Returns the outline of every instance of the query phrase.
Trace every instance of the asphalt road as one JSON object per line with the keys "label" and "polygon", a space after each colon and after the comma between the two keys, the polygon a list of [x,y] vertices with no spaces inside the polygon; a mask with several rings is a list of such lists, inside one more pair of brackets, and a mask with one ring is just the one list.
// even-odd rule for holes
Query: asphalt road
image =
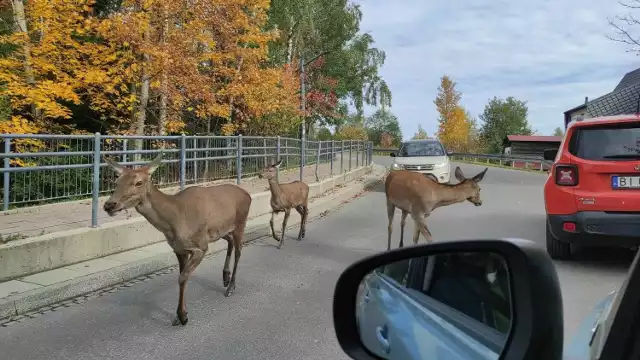
{"label": "asphalt road", "polygon": [[[191,277],[186,292],[190,323],[184,327],[171,327],[177,300],[177,273],[166,274],[73,306],[61,309],[0,329],[0,347],[3,359],[159,359],[243,359],[319,359],[346,359],[336,341],[331,318],[332,295],[335,281],[344,268],[361,257],[386,249],[386,217],[383,189],[378,189],[307,225],[306,240],[297,242],[291,238],[298,230],[291,230],[282,250],[278,251],[273,240],[260,241],[244,249],[239,269],[236,291],[229,299],[223,296],[221,273],[224,258],[222,252],[204,261]],[[469,203],[458,204],[436,210],[427,222],[436,241],[485,238],[518,237],[533,240],[544,246],[544,213],[542,187],[546,175],[490,168],[482,184],[483,206],[476,207]],[[624,277],[632,256],[628,251],[589,250],[582,253],[578,261],[557,264],[565,305],[565,332],[568,336],[574,331],[581,317],[587,314],[595,303],[609,292],[618,288]],[[462,165],[465,175],[470,176],[480,171],[482,167]],[[399,216],[397,215],[393,246],[397,246]],[[389,158],[376,158],[379,163],[388,164]],[[407,222],[407,235],[412,233],[411,222]]]}

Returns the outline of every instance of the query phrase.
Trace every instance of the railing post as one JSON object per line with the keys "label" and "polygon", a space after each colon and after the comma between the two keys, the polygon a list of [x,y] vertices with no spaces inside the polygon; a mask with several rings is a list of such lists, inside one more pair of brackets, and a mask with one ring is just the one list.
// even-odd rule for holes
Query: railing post
{"label": "railing post", "polygon": [[[280,136],[277,136],[276,149],[276,164],[279,160],[280,162],[280,151],[281,149]],[[279,168],[280,167],[276,168],[276,180],[280,181],[279,180]]]}
{"label": "railing post", "polygon": [[353,140],[349,140],[349,171],[351,171],[352,167],[352,156],[353,144]]}
{"label": "railing post", "polygon": [[100,169],[101,159],[100,154],[101,140],[101,136],[99,132],[96,132],[94,139],[93,169],[92,178],[92,204],[91,227],[98,227],[98,205],[99,201],[100,181]]}
{"label": "railing post", "polygon": [[7,137],[4,141],[4,155],[5,155],[3,167],[4,167],[3,180],[3,210],[6,211],[9,209],[10,187],[10,174],[8,171],[10,167],[10,160],[9,155],[11,147],[11,139]]}
{"label": "railing post", "polygon": [[237,147],[236,168],[237,177],[236,181],[239,186],[241,182],[242,172],[242,136],[241,134],[237,136]]}
{"label": "railing post", "polygon": [[318,141],[317,152],[316,157],[316,161],[315,172],[316,182],[319,182],[318,171],[318,167],[319,167],[321,151],[322,141]]}
{"label": "railing post", "polygon": [[356,170],[359,166],[360,160],[360,150],[361,140],[356,140]]}
{"label": "railing post", "polygon": [[[197,160],[195,160],[198,156],[197,151],[194,151],[190,154],[192,154],[191,158],[193,159],[192,164],[194,184],[198,184],[198,171]],[[194,137],[192,143],[193,150],[197,150],[197,139],[198,138]]]}
{"label": "railing post", "polygon": [[335,141],[334,140],[330,140],[331,142],[330,163],[330,176],[333,176],[333,172],[334,156],[334,145]]}
{"label": "railing post", "polygon": [[341,157],[340,168],[340,172],[342,175],[343,171],[344,155],[344,147],[345,141],[343,140],[341,140],[341,144],[340,153]]}
{"label": "railing post", "polygon": [[180,188],[181,190],[185,189],[185,185],[186,181],[185,182],[186,174],[186,137],[184,133],[181,134],[180,149],[180,172],[179,176]]}
{"label": "railing post", "polygon": [[304,135],[301,139],[301,146],[300,165],[300,181],[304,181],[304,168],[306,161],[306,155],[305,142]]}
{"label": "railing post", "polygon": [[126,163],[127,161],[127,153],[126,153],[128,150],[128,139],[124,139],[123,141],[123,145],[122,149],[123,151],[122,158],[121,158],[123,163]]}

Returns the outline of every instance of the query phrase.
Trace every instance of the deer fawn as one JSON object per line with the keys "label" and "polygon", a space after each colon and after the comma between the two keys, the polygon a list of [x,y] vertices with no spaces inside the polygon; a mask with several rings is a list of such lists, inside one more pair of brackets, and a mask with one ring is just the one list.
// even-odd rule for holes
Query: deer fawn
{"label": "deer fawn", "polygon": [[480,197],[480,188],[478,184],[486,174],[488,168],[470,179],[465,177],[460,167],[456,167],[454,174],[459,183],[454,185],[448,184],[442,184],[427,178],[422,174],[406,170],[396,170],[389,173],[385,182],[385,192],[387,203],[388,227],[388,250],[390,250],[394,215],[396,207],[400,208],[402,212],[400,227],[400,240],[399,247],[403,247],[404,228],[407,215],[410,214],[415,224],[413,243],[417,244],[420,234],[424,236],[429,243],[434,241],[426,223],[426,219],[435,208],[462,202],[466,200],[477,206],[482,204]]}
{"label": "deer fawn", "polygon": [[[179,265],[179,298],[176,318],[172,325],[186,325],[188,321],[186,304],[184,298],[185,286],[189,276],[202,261],[208,249],[208,244],[223,238],[229,243],[223,270],[223,283],[226,288],[225,296],[230,296],[234,290],[238,264],[241,254],[245,227],[252,199],[248,192],[236,185],[226,184],[210,187],[189,187],[173,195],[164,194],[152,184],[151,175],[161,165],[162,153],[150,163],[136,169],[125,167],[105,157],[107,164],[119,174],[114,192],[104,204],[104,209],[111,217],[123,210],[133,207],[157,229],[164,234],[168,243],[176,255]],[[228,268],[232,250],[236,250],[232,276]]]}
{"label": "deer fawn", "polygon": [[[300,229],[297,240],[299,241],[305,237],[306,223],[308,215],[308,198],[309,188],[306,183],[299,181],[283,184],[279,184],[276,178],[277,170],[283,161],[281,160],[276,163],[266,167],[258,177],[263,178],[268,180],[271,193],[271,206],[272,210],[270,224],[272,235],[275,240],[279,241],[278,250],[282,247],[284,240],[286,226],[292,207],[302,216],[300,225]],[[274,216],[280,212],[284,212],[284,218],[282,224],[282,233],[279,240],[276,234],[274,227]]]}

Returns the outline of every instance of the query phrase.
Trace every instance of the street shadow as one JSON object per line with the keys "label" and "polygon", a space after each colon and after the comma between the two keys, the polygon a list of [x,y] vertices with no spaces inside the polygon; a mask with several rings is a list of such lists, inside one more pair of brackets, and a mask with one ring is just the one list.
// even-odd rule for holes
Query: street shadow
{"label": "street shadow", "polygon": [[603,269],[624,271],[628,270],[636,255],[637,251],[621,248],[593,247],[581,247],[573,250],[573,254],[571,260],[556,261],[559,263],[570,265],[579,265],[582,267],[589,267],[595,269]]}

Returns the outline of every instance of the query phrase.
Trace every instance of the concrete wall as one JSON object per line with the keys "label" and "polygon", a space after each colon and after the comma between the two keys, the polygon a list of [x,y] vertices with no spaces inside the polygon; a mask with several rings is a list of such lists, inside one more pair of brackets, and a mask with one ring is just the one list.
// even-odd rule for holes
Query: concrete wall
{"label": "concrete wall", "polygon": [[[165,240],[163,235],[149,224],[144,218],[138,217],[133,219],[110,222],[96,228],[82,228],[58,232],[15,241],[0,245],[0,282],[93,259],[157,243]],[[318,196],[335,187],[361,177],[372,170],[369,165],[310,185],[310,198]],[[248,216],[252,218],[270,212],[270,192],[252,194],[253,202]]]}

